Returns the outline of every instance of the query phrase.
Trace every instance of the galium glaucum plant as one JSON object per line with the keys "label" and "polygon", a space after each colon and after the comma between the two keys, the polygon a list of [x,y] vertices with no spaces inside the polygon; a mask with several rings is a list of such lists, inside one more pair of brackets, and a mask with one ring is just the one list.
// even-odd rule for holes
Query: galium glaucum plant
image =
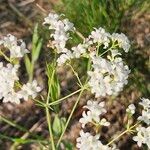
{"label": "galium glaucum plant", "polygon": [[6,49],[9,50],[10,54],[10,56],[9,57],[5,55],[5,53],[1,50],[0,52],[4,57],[7,61],[9,63],[4,64],[3,62],[0,62],[0,83],[1,81],[0,90],[0,98],[3,99],[3,102],[13,102],[19,104],[21,99],[28,100],[30,96],[31,97],[34,98],[38,95],[36,94],[41,91],[41,89],[38,85],[36,80],[31,81],[33,82],[27,83],[22,85],[19,81],[19,78],[17,74],[19,66],[19,58],[23,57],[24,55],[25,54],[30,52],[26,49],[26,47],[25,43],[21,40],[19,40],[14,36],[10,34],[7,35],[0,40],[0,44],[2,47],[2,49]]}
{"label": "galium glaucum plant", "polygon": [[[50,143],[48,147],[53,150],[58,149],[63,149],[64,145],[63,136],[69,124],[75,110],[84,92],[89,91],[95,96],[95,99],[88,100],[86,106],[83,107],[86,109],[82,114],[82,118],[78,121],[81,123],[81,128],[80,135],[77,139],[76,147],[81,150],[116,150],[117,146],[113,143],[126,133],[138,133],[132,139],[137,142],[138,146],[145,144],[150,148],[150,131],[149,127],[150,121],[150,99],[143,99],[139,104],[143,106],[142,115],[138,117],[137,121],[134,125],[130,121],[136,111],[134,104],[130,104],[126,111],[126,114],[128,119],[127,126],[124,131],[112,138],[108,144],[103,144],[100,139],[100,130],[102,126],[110,126],[111,123],[104,117],[100,117],[108,111],[104,107],[106,102],[99,102],[98,98],[110,95],[117,95],[128,82],[128,77],[130,70],[123,60],[122,53],[127,53],[130,48],[130,43],[127,37],[122,33],[115,33],[111,34],[107,32],[102,28],[93,28],[93,30],[88,37],[84,37],[81,33],[79,33],[72,23],[62,15],[58,15],[54,13],[50,13],[44,20],[44,26],[48,26],[50,33],[49,47],[55,54],[55,58],[53,63],[47,65],[48,87],[47,97],[41,96],[41,100],[35,99],[41,89],[38,85],[36,79],[25,84],[20,84],[17,74],[19,63],[19,59],[29,52],[26,48],[25,43],[21,40],[17,40],[17,38],[12,35],[8,35],[0,40],[0,45],[10,51],[10,57],[6,56],[4,52],[1,49],[1,56],[2,54],[8,63],[6,66],[1,61],[0,68],[0,80],[2,84],[0,86],[0,98],[2,98],[4,102],[14,102],[19,104],[21,99],[27,100],[31,97],[33,99],[40,105],[45,108],[50,138]],[[78,81],[79,89],[64,97],[60,98],[59,82],[56,76],[56,69],[65,65],[70,67]],[[54,111],[53,107],[58,104],[79,92],[79,94],[67,120],[60,119],[58,118],[58,114],[54,113],[55,117],[54,122],[56,122],[60,132],[59,132],[55,138],[54,131],[57,132],[54,123],[52,124],[51,111]],[[88,68],[86,74],[86,80],[83,82],[72,64],[76,59],[80,59],[84,58],[88,60]],[[77,45],[70,45],[68,41],[72,40],[71,35],[76,34],[82,38],[82,42]],[[85,131],[88,124],[91,124],[95,131],[95,135]],[[145,123],[147,127],[142,125]],[[32,74],[30,80],[33,77]],[[63,120],[63,124],[60,122]],[[41,48],[41,41],[40,46]]]}

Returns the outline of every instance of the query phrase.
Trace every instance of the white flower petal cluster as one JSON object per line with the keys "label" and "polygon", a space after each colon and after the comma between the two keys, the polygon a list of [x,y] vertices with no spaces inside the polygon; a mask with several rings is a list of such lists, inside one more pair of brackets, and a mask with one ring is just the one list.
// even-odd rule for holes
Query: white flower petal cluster
{"label": "white flower petal cluster", "polygon": [[[44,25],[45,24],[49,24],[49,28],[53,30],[54,30],[54,32],[51,36],[54,38],[53,43],[57,49],[57,52],[61,54],[60,55],[57,60],[58,66],[60,66],[66,62],[67,61],[74,58],[86,57],[91,59],[93,64],[92,67],[91,71],[87,72],[90,78],[89,82],[88,82],[91,88],[92,93],[94,93],[96,97],[104,96],[109,95],[115,95],[123,89],[124,85],[126,85],[128,81],[127,82],[128,75],[130,71],[127,65],[124,65],[122,58],[119,56],[122,55],[118,52],[118,48],[124,49],[125,52],[128,52],[130,45],[128,38],[122,33],[121,34],[115,33],[111,34],[105,31],[105,29],[101,28],[95,28],[88,37],[88,38],[85,39],[83,43],[73,47],[69,50],[66,47],[66,43],[69,38],[69,31],[73,30],[73,24],[71,23],[66,19],[62,19],[56,14],[50,13],[45,19]],[[109,59],[105,59],[99,56],[99,47],[103,47],[102,48],[110,51],[112,54],[107,57]]]}
{"label": "white flower petal cluster", "polygon": [[145,98],[140,99],[143,101],[139,103],[139,104],[143,106],[142,115],[143,116],[139,116],[138,119],[139,120],[143,121],[144,122],[148,125],[150,125],[150,100]]}
{"label": "white flower petal cluster", "polygon": [[127,112],[132,115],[135,113],[135,105],[134,104],[130,104],[126,110],[126,112]]}
{"label": "white flower petal cluster", "polygon": [[61,19],[61,16],[58,15],[54,13],[49,13],[49,15],[43,20],[45,20],[43,24],[47,24],[49,25],[49,29],[50,29],[54,31],[52,35],[51,33],[51,37],[53,37],[53,39],[52,44],[56,47],[57,51],[57,53],[67,53],[68,51],[68,49],[66,47],[66,43],[69,39],[70,38],[69,35],[69,31],[73,31],[75,29],[73,23],[69,22],[69,20],[67,19]]}
{"label": "white flower petal cluster", "polygon": [[117,43],[119,47],[120,48],[124,48],[122,49],[126,52],[128,52],[130,48],[130,44],[129,39],[124,35],[126,34],[120,33],[122,34],[114,33],[111,35],[111,38],[113,42],[117,42]]}
{"label": "white flower petal cluster", "polygon": [[142,102],[138,103],[141,105],[142,105],[145,110],[148,109],[150,109],[150,100],[147,98],[141,98]]}
{"label": "white flower petal cluster", "polygon": [[123,89],[123,86],[127,84],[127,81],[128,75],[130,72],[130,71],[127,65],[124,65],[122,59],[119,57],[114,58],[114,60],[113,61],[109,61],[101,57],[97,56],[92,58],[93,66],[92,64],[93,70],[94,71],[89,71],[88,74],[90,77],[89,84],[91,88],[91,92],[94,93],[95,93],[95,97],[110,95],[115,95]]}
{"label": "white flower petal cluster", "polygon": [[92,44],[97,43],[100,45],[104,45],[104,49],[105,49],[109,47],[110,39],[111,35],[105,31],[106,30],[100,27],[101,28],[97,29],[95,27],[95,30],[91,32],[91,36],[90,34],[87,40],[88,42],[88,43]]}
{"label": "white flower petal cluster", "polygon": [[[98,103],[97,101],[93,101],[89,100],[84,108],[86,108],[89,110],[86,112],[84,111],[82,115],[82,118],[78,121],[82,124],[82,128],[84,128],[87,123],[93,123],[97,125],[109,126],[111,124],[104,118],[100,119],[100,115],[105,113],[107,112],[105,108],[104,107],[105,103],[103,102]],[[98,134],[94,136],[89,133],[90,132],[84,132],[82,129],[80,132],[80,137],[77,138],[77,145],[76,145],[78,149],[82,150],[86,149],[87,150],[99,150],[97,149],[106,150],[112,150],[114,149],[118,150],[114,147],[112,148],[106,145],[103,145],[99,139],[100,135]]]}
{"label": "white flower petal cluster", "polygon": [[60,66],[66,62],[68,60],[70,60],[73,56],[71,52],[72,51],[67,50],[69,51],[66,53],[61,54],[57,60],[58,66]]}
{"label": "white flower petal cluster", "polygon": [[4,47],[8,49],[9,49],[10,53],[10,58],[19,58],[25,56],[23,55],[30,52],[26,49],[26,45],[25,42],[23,42],[20,38],[19,40],[14,36],[10,34],[6,35],[8,36],[3,37],[0,41],[0,45],[4,44],[3,45]]}
{"label": "white flower petal cluster", "polygon": [[105,103],[103,102],[98,103],[97,101],[92,101],[90,100],[88,101],[86,106],[83,107],[88,109],[88,111],[86,112],[84,111],[82,115],[82,118],[78,121],[82,124],[82,128],[84,128],[86,124],[90,122],[93,123],[105,126],[109,126],[111,124],[104,118],[100,119],[100,115],[105,113],[107,112],[105,108],[104,107]]}
{"label": "white flower petal cluster", "polygon": [[[16,65],[14,66],[11,64],[10,63],[5,67],[1,61],[0,63],[0,84],[1,82],[0,87],[0,99],[4,98],[3,99],[3,102],[12,101],[18,103],[19,103],[18,95],[16,94],[15,93],[13,88],[14,88],[15,81],[18,81],[19,79],[17,75],[18,67],[20,66]],[[12,97],[15,96],[14,98]]]}
{"label": "white flower petal cluster", "polygon": [[[19,78],[17,72],[18,74],[19,65],[16,65],[9,63],[5,65],[1,62],[0,63],[0,99],[3,100],[4,104],[6,102],[10,102],[19,104],[21,99],[23,99],[27,100],[30,95],[33,99],[34,98],[37,96],[37,92],[40,92],[41,90],[42,89],[38,86],[36,81],[35,80],[31,83],[28,83],[20,87]],[[21,39],[19,40],[14,36],[10,34],[6,35],[8,36],[3,37],[0,41],[0,45],[2,45],[6,48],[10,50],[10,58],[14,58],[23,57],[25,53],[26,53],[30,52],[26,49],[26,46],[24,42]]]}
{"label": "white flower petal cluster", "polygon": [[18,93],[20,98],[25,99],[23,100],[28,100],[28,99],[30,95],[33,99],[38,95],[36,94],[42,90],[40,86],[39,87],[36,80],[33,80],[32,83],[28,83],[23,85],[21,89]]}
{"label": "white flower petal cluster", "polygon": [[141,144],[146,144],[150,150],[150,125],[149,127],[145,128],[147,127],[139,127],[135,130],[137,130],[137,136],[135,136],[134,135],[133,140],[137,142],[138,146],[140,147],[143,145]]}
{"label": "white flower petal cluster", "polygon": [[103,145],[99,139],[99,136],[101,135],[96,135],[94,136],[92,135],[88,132],[84,133],[84,132],[82,129],[80,132],[80,137],[77,138],[77,145],[76,145],[78,149],[83,150],[111,150],[113,149],[108,146],[106,145]]}
{"label": "white flower petal cluster", "polygon": [[41,90],[42,89],[38,86],[36,81],[35,80],[31,83],[28,83],[22,86],[21,90],[19,90],[19,91],[15,89],[15,83],[19,82],[19,79],[17,74],[19,66],[17,65],[14,66],[11,64],[10,63],[6,65],[6,67],[4,66],[2,62],[0,62],[0,94],[0,99],[3,99],[3,102],[10,102],[14,103],[19,104],[21,99],[28,100],[28,97],[31,96],[34,98],[37,96],[37,92],[40,92]]}
{"label": "white flower petal cluster", "polygon": [[84,44],[80,44],[75,47],[72,47],[71,49],[73,54],[73,58],[80,58],[82,54],[86,53],[86,48],[88,47]]}
{"label": "white flower petal cluster", "polygon": [[95,30],[91,32],[91,33],[87,39],[86,38],[86,42],[88,45],[92,45],[96,43],[100,46],[103,45],[103,48],[106,49],[110,47],[111,43],[113,43],[113,46],[116,46],[112,48],[118,48],[118,47],[122,49],[126,52],[128,52],[130,48],[130,42],[126,35],[122,33],[118,34],[120,33],[113,33],[112,35],[109,33],[104,30],[106,29],[104,29],[100,27],[100,28],[97,29],[96,27]]}

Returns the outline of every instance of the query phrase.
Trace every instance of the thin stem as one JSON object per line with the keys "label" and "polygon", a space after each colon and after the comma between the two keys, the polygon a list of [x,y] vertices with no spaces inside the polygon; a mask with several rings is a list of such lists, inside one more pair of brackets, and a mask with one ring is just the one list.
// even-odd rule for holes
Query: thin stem
{"label": "thin stem", "polygon": [[58,147],[60,143],[67,128],[70,121],[75,110],[80,99],[82,95],[84,90],[85,90],[85,87],[83,87],[82,90],[81,90],[79,95],[76,101],[70,114],[66,123],[63,131],[57,143],[57,147]]}
{"label": "thin stem", "polygon": [[10,58],[8,57],[0,50],[0,54],[9,62],[11,62]]}
{"label": "thin stem", "polygon": [[52,80],[54,76],[55,70],[53,70],[51,79],[50,80],[48,90],[48,95],[47,96],[45,109],[46,111],[46,117],[48,126],[50,139],[51,145],[52,150],[55,150],[55,145],[53,135],[51,123],[51,116],[49,110],[49,108],[47,106],[49,102],[50,96],[50,89],[52,82]]}
{"label": "thin stem", "polygon": [[102,56],[109,51],[117,46],[118,46],[118,44],[114,44],[113,42],[112,46],[105,51],[101,54],[99,56],[101,57]]}
{"label": "thin stem", "polygon": [[74,69],[71,64],[68,63],[67,65],[70,67],[77,79],[81,87],[83,86],[81,81],[78,75],[78,74]]}
{"label": "thin stem", "polygon": [[100,57],[104,55],[106,53],[112,49],[112,47],[111,47],[105,51],[101,54],[99,55]]}
{"label": "thin stem", "polygon": [[116,137],[110,141],[107,145],[108,147],[110,145],[115,141],[128,132],[129,132],[141,122],[138,122],[132,126],[128,128],[124,131],[121,133]]}
{"label": "thin stem", "polygon": [[48,104],[49,105],[55,105],[70,97],[78,93],[83,89],[81,87],[80,89],[66,96],[55,101]]}
{"label": "thin stem", "polygon": [[48,127],[49,131],[50,139],[52,150],[55,150],[55,146],[54,141],[52,130],[51,123],[51,117],[49,111],[49,110],[46,106],[46,115]]}

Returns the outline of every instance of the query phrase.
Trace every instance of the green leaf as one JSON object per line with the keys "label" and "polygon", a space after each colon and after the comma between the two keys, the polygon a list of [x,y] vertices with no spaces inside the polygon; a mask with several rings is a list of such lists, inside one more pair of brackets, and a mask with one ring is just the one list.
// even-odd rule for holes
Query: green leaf
{"label": "green leaf", "polygon": [[52,128],[55,134],[58,136],[61,134],[62,130],[61,123],[61,121],[58,116],[59,115],[55,115],[55,117],[53,123]]}
{"label": "green leaf", "polygon": [[60,93],[60,86],[58,78],[56,72],[56,64],[54,63],[49,64],[47,66],[47,70],[48,82],[49,92],[51,100],[52,101],[57,101],[55,100],[59,99]]}
{"label": "green leaf", "polygon": [[34,28],[34,30],[32,40],[32,62],[38,61],[37,60],[39,57],[40,52],[42,45],[43,39],[41,38],[40,37],[38,33],[38,24],[36,24]]}
{"label": "green leaf", "polygon": [[25,55],[24,60],[27,72],[29,76],[33,73],[32,72],[33,67],[29,58],[28,55]]}
{"label": "green leaf", "polygon": [[39,39],[38,30],[38,23],[37,23],[34,28],[34,30],[32,39],[32,43],[33,49],[35,45],[36,46]]}
{"label": "green leaf", "polygon": [[38,60],[41,49],[43,41],[43,39],[40,39],[38,42],[36,47],[34,51],[33,49],[32,56],[32,61],[36,62]]}

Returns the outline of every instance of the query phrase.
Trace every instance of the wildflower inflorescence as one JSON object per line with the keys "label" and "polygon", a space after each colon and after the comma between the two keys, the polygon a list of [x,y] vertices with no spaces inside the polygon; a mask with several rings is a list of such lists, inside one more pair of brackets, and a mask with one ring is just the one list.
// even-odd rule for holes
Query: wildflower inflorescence
{"label": "wildflower inflorescence", "polygon": [[[3,37],[0,41],[0,43],[4,48],[8,49],[10,53],[10,57],[7,58],[10,59],[6,61],[10,61],[9,63],[5,64],[2,62],[0,62],[0,99],[3,99],[3,102],[11,102],[19,104],[21,99],[28,100],[29,96],[30,96],[33,98],[35,98],[37,94],[37,92],[41,92],[41,88],[37,85],[37,81],[35,80],[31,83],[29,83],[22,85],[19,83],[19,79],[18,74],[19,64],[12,61],[11,60],[19,58],[25,56],[23,55],[30,52],[26,49],[26,44],[21,40],[16,40],[18,39],[14,36],[10,34],[7,34],[9,35]],[[3,53],[2,50],[1,53]],[[5,57],[5,54],[4,55]]]}
{"label": "wildflower inflorescence", "polygon": [[[101,96],[112,95],[117,95],[123,88],[127,84],[130,71],[128,67],[124,62],[121,56],[121,50],[128,52],[130,48],[130,43],[127,37],[122,33],[115,33],[111,34],[107,32],[102,28],[95,28],[87,38],[84,38],[83,42],[77,45],[70,48],[67,48],[68,43],[71,38],[70,35],[71,32],[76,32],[74,25],[67,19],[63,19],[65,15],[58,15],[54,13],[50,13],[45,19],[43,24],[47,24],[52,32],[50,36],[50,40],[51,46],[55,51],[58,55],[57,61],[57,65],[60,66],[66,63],[69,63],[71,59],[77,59],[81,57],[87,58],[90,63],[90,67],[87,73],[87,77],[88,87],[95,96],[96,99]],[[14,36],[9,34],[0,39],[0,44],[1,48],[0,53],[4,56],[8,63],[0,62],[0,98],[5,102],[13,102],[19,104],[22,99],[27,100],[31,97],[32,99],[36,98],[37,94],[41,91],[41,87],[38,84],[36,80],[34,80],[25,84],[21,84],[19,80],[18,74],[19,64],[19,59],[29,52],[26,47],[26,44],[20,38],[19,40]],[[82,118],[80,118],[81,128],[80,135],[77,139],[77,148],[81,150],[117,150],[116,146],[112,145],[114,140],[110,141],[106,146],[100,140],[100,135],[97,131],[103,126],[109,126],[111,122],[108,122],[106,118],[102,117],[103,114],[108,113],[104,107],[106,102],[99,102],[95,100],[89,100],[84,108],[85,109],[82,114]],[[128,122],[127,129],[124,133],[136,131],[137,135],[134,136],[133,139],[140,147],[144,144],[146,144],[150,150],[150,99],[142,98],[140,103],[139,103],[142,107],[142,114],[138,118],[136,124],[130,127],[130,119]],[[128,118],[129,119],[135,114],[136,108],[134,104],[130,104],[126,110]],[[91,125],[95,127],[95,135],[84,131],[87,125]],[[9,50],[9,57],[2,51],[4,47],[4,50]],[[81,82],[81,90],[83,92],[84,87]],[[74,106],[71,116],[76,108]],[[65,127],[66,129],[69,122],[68,120]],[[63,100],[66,98],[62,98],[57,101]],[[80,78],[76,75],[80,83]],[[62,137],[61,135],[59,140],[60,142]],[[48,113],[47,117],[49,117],[49,113]],[[50,132],[50,136],[54,136],[51,134]],[[47,104],[46,109],[48,110]],[[48,119],[48,125],[49,123],[49,118]],[[133,128],[136,127],[136,130]],[[69,119],[71,118],[69,115]],[[53,137],[51,138],[53,141]]]}
{"label": "wildflower inflorescence", "polygon": [[[143,107],[142,111],[142,115],[138,117],[139,122],[140,121],[136,129],[137,135],[133,137],[133,140],[137,142],[138,146],[140,147],[143,145],[141,144],[146,144],[150,150],[150,125],[149,127],[150,123],[150,100],[145,98],[140,99],[143,101],[139,102],[139,104]],[[134,104],[130,104],[127,110],[127,111],[133,114],[135,113],[135,108]],[[142,124],[144,123],[145,125]]]}
{"label": "wildflower inflorescence", "polygon": [[[97,127],[104,126],[109,126],[110,124],[105,118],[101,118],[100,120],[100,115],[105,114],[107,112],[105,108],[104,107],[105,103],[103,102],[97,103],[99,102],[95,101],[89,100],[84,108],[85,108],[89,109],[87,111],[83,111],[82,116],[82,118],[78,121],[82,124],[82,128],[84,129],[86,124],[91,123],[95,126]],[[91,133],[87,132],[84,132],[82,129],[80,132],[80,137],[77,138],[77,148],[79,148],[81,150],[87,149],[90,150],[96,150],[100,148],[102,149],[100,150],[111,150],[114,149],[106,145],[103,145],[101,141],[99,140],[100,136],[99,134],[94,135],[94,137]]]}
{"label": "wildflower inflorescence", "polygon": [[[91,63],[92,63],[91,69],[87,73],[89,77],[90,78],[88,83],[91,89],[91,92],[95,94],[96,97],[110,95],[115,95],[123,89],[123,86],[127,84],[127,79],[130,72],[130,71],[127,65],[124,65],[123,61],[121,57],[120,58],[121,54],[118,50],[122,49],[126,52],[128,52],[130,48],[130,44],[128,39],[122,32],[121,34],[115,33],[111,34],[105,31],[105,29],[101,28],[101,27],[97,29],[95,28],[87,38],[81,43],[71,48],[70,49],[66,48],[66,43],[69,38],[70,38],[69,35],[68,31],[72,31],[74,29],[75,31],[75,28],[73,28],[73,24],[68,21],[63,21],[67,19],[60,19],[61,17],[56,14],[50,13],[45,19],[45,20],[44,24],[50,24],[49,28],[55,31],[54,32],[54,33],[50,35],[53,37],[52,43],[56,43],[58,44],[54,44],[56,49],[57,53],[60,54],[57,60],[57,62],[59,66],[70,60],[70,59],[84,57],[91,59]],[[100,51],[102,49],[106,49],[104,50],[109,52],[109,53],[106,58],[102,58]],[[56,36],[57,37],[62,37],[62,34],[65,35],[63,41],[63,45],[62,42],[56,38],[55,38],[55,34],[60,36]],[[66,27],[67,25],[67,30],[65,29]],[[58,45],[62,45],[63,46],[58,46]]]}

